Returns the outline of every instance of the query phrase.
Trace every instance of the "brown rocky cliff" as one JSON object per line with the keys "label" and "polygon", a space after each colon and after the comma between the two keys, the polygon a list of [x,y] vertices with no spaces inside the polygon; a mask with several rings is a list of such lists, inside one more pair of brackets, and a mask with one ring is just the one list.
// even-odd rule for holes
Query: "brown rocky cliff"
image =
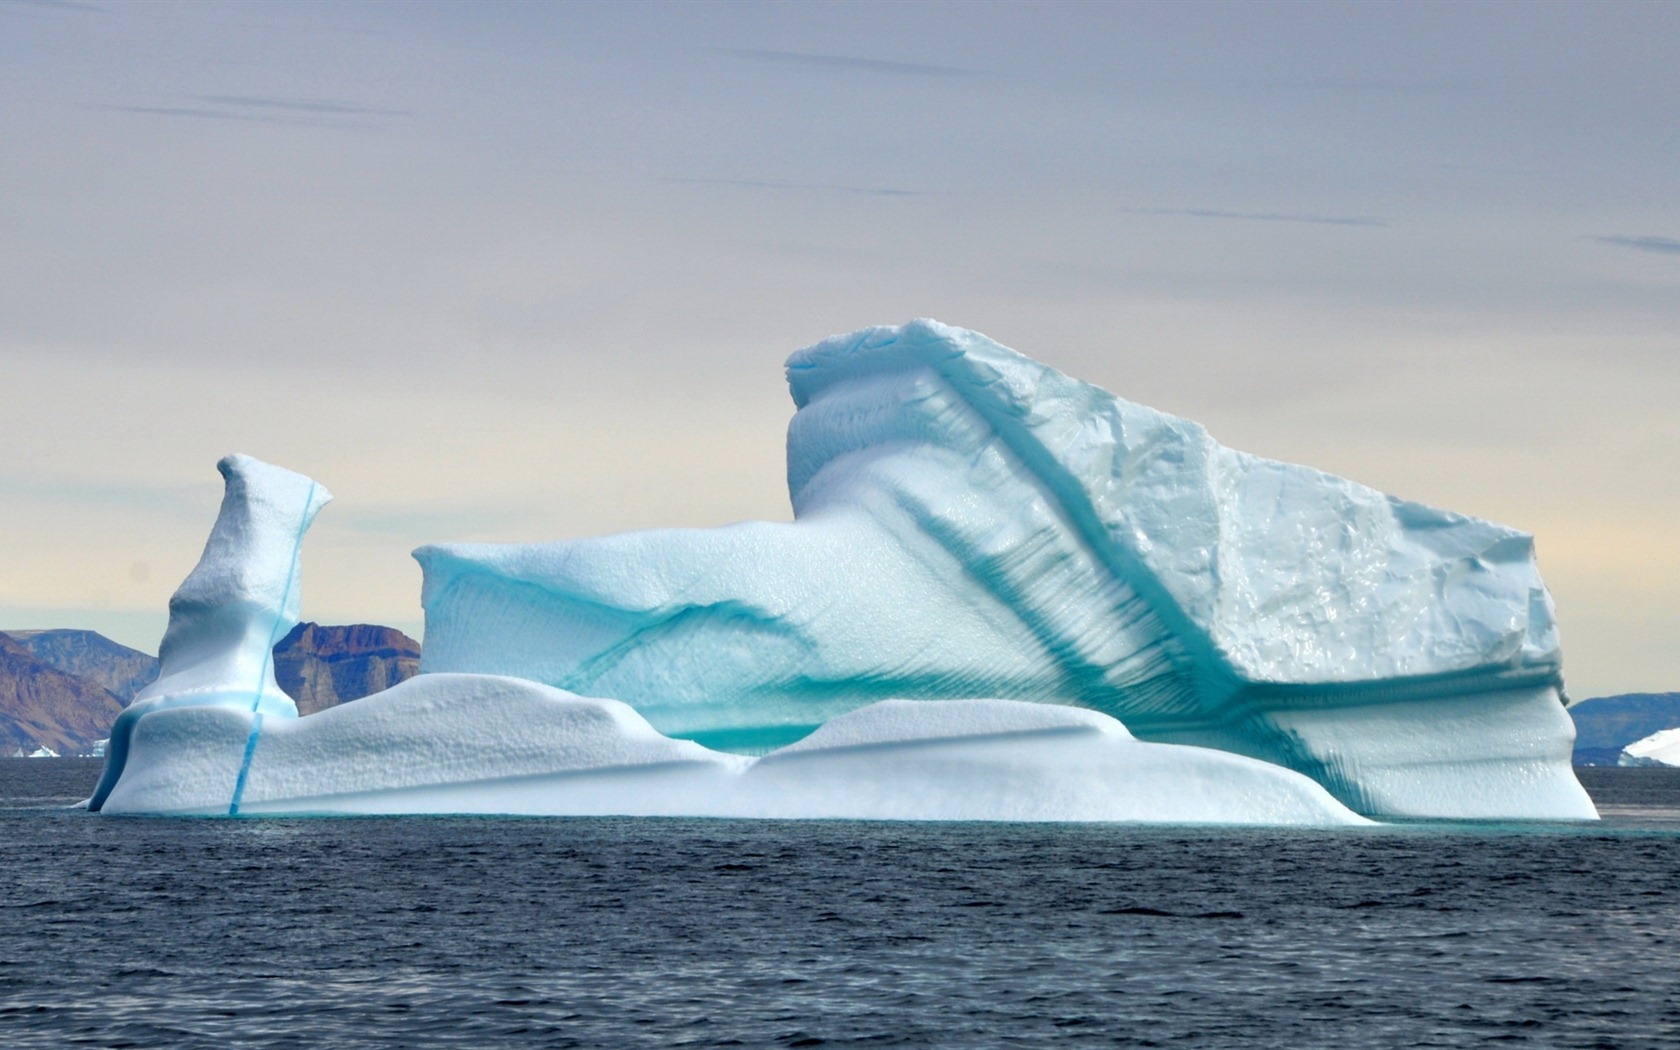
{"label": "brown rocky cliff", "polygon": [[279,686],[295,700],[302,716],[383,690],[419,673],[420,645],[394,628],[372,625],[327,626],[302,622],[274,647],[274,669]]}
{"label": "brown rocky cliff", "polygon": [[63,673],[91,681],[116,695],[126,704],[141,689],[157,678],[159,662],[156,657],[117,643],[94,631],[75,629],[47,629],[43,630],[10,630],[5,632],[39,661]]}
{"label": "brown rocky cliff", "polygon": [[44,745],[62,755],[72,755],[91,749],[95,742],[108,736],[113,722],[124,706],[120,698],[89,680],[59,671],[35,658],[24,646],[5,634],[0,634],[0,756],[13,754],[20,746],[26,753]]}

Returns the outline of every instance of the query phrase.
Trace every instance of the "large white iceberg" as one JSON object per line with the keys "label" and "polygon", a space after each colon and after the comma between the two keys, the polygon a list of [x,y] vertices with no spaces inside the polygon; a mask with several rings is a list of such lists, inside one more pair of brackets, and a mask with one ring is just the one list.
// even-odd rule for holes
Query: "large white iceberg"
{"label": "large white iceberg", "polygon": [[1573,728],[1560,699],[1560,661],[1551,601],[1534,565],[1531,537],[1515,530],[1397,499],[1345,479],[1228,450],[1196,424],[1123,401],[963,329],[922,321],[835,337],[792,356],[787,371],[797,409],[788,433],[788,479],[796,520],[701,530],[663,530],[540,545],[422,547],[426,622],[423,670],[511,675],[632,704],[660,732],[751,754],[792,742],[842,713],[881,699],[1004,698],[1087,708],[1117,717],[1141,739],[1218,748],[1303,772],[1361,813],[1426,817],[1593,817],[1596,812],[1569,767]]}
{"label": "large white iceberg", "polygon": [[832,339],[793,356],[788,370],[797,406],[787,442],[795,522],[641,533],[549,545],[423,547],[426,673],[376,696],[301,719],[272,681],[271,646],[297,619],[298,543],[328,495],[309,479],[238,456],[221,463],[229,491],[203,560],[172,601],[161,676],[119,720],[93,808],[111,813],[501,813],[1357,824],[1360,816],[1591,818],[1596,813],[1568,766],[1573,727],[1559,700],[1559,660],[1551,606],[1523,533],[1394,499],[1337,477],[1224,450],[1197,425],[1121,401],[964,330],[919,322]]}

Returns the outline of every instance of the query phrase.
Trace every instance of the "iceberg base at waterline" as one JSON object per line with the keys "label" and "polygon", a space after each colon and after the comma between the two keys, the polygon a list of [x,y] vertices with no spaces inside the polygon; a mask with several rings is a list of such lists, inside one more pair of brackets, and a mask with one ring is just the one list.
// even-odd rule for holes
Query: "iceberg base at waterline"
{"label": "iceberg base at waterline", "polygon": [[205,815],[495,814],[1026,821],[1098,821],[1291,825],[1368,824],[1308,777],[1264,762],[1204,748],[1140,742],[1108,715],[1070,707],[1001,700],[883,701],[838,716],[794,745],[752,759],[661,735],[626,703],[578,696],[530,681],[489,675],[428,674],[367,698],[303,718],[270,718],[226,706],[183,707],[153,712],[135,725],[121,777],[102,805],[105,814]]}

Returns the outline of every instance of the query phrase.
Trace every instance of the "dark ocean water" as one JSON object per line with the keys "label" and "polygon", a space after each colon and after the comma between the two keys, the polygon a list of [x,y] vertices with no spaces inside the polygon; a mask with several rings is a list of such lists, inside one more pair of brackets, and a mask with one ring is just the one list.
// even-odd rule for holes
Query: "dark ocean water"
{"label": "dark ocean water", "polygon": [[1212,1047],[1476,1046],[1678,1047],[1680,1032],[1680,771],[1588,769],[1582,779],[1611,817],[1601,826],[1392,827],[1324,832],[1095,826],[564,819],[157,820],[105,818],[54,808],[91,790],[98,762],[0,760],[0,1046],[976,1046],[1061,1044]]}

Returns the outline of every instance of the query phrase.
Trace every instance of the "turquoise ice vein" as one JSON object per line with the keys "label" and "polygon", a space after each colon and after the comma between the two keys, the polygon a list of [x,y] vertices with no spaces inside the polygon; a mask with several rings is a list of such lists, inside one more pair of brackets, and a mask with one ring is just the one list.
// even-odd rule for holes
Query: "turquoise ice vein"
{"label": "turquoise ice vein", "polygon": [[277,644],[296,583],[302,540],[311,519],[310,511],[318,486],[312,481],[304,499],[298,525],[293,538],[290,566],[280,601],[275,609],[267,644],[253,693],[251,705],[252,723],[244,748],[242,760],[228,809],[228,815],[234,816],[238,814],[261,733],[263,717],[259,709],[265,686],[272,666],[273,648]]}

